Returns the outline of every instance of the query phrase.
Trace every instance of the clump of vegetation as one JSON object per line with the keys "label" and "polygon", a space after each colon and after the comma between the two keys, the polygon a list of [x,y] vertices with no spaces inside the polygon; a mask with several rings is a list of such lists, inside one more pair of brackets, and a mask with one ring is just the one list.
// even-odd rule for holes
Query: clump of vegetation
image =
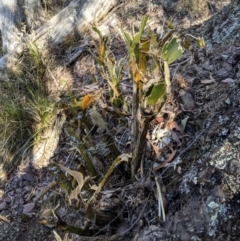
{"label": "clump of vegetation", "polygon": [[44,132],[53,122],[56,112],[56,106],[55,101],[51,98],[46,82],[46,73],[48,61],[33,44],[29,44],[24,58],[14,69],[8,70],[10,78],[10,81],[4,81],[1,86],[0,93],[0,151],[3,162],[2,171],[10,172],[8,170],[15,167],[24,157],[24,153],[37,142],[40,141],[41,137]]}
{"label": "clump of vegetation", "polygon": [[[91,205],[97,200],[97,197],[112,174],[121,163],[126,162],[130,163],[130,176],[135,179],[142,158],[144,154],[144,149],[146,142],[146,135],[151,122],[164,107],[165,103],[171,100],[172,94],[170,76],[170,65],[176,61],[182,54],[185,49],[190,49],[190,42],[189,37],[193,37],[199,46],[204,46],[204,40],[189,35],[181,36],[174,31],[173,25],[169,23],[166,33],[160,36],[153,31],[146,28],[147,20],[147,15],[142,20],[138,32],[130,34],[122,29],[122,35],[128,51],[128,56],[123,59],[117,60],[111,50],[109,38],[102,35],[99,29],[93,26],[93,30],[99,35],[99,41],[96,45],[97,50],[97,54],[93,53],[92,54],[97,64],[95,69],[99,70],[100,74],[93,73],[95,82],[100,83],[108,89],[103,98],[103,90],[100,88],[89,94],[83,95],[78,99],[69,89],[68,93],[72,102],[65,107],[72,117],[72,122],[65,125],[65,132],[71,139],[82,158],[88,174],[92,177],[97,176],[97,171],[94,166],[91,152],[95,152],[99,156],[103,149],[100,146],[98,140],[94,140],[92,132],[95,126],[101,127],[95,119],[93,119],[97,116],[102,129],[107,130],[107,124],[105,124],[100,110],[91,106],[102,106],[106,112],[110,112],[119,123],[131,116],[132,125],[131,136],[131,151],[127,153],[121,153],[114,143],[115,143],[110,133],[106,132],[100,141],[105,142],[109,152],[103,157],[111,163],[103,178],[94,187],[87,181],[91,180],[80,171],[74,171],[55,163],[58,168],[74,177],[78,184],[76,188],[71,191],[68,184],[65,188],[69,194],[70,203],[74,200],[78,199],[77,210],[81,206],[88,210]],[[124,94],[124,90],[120,86],[123,79],[123,68],[129,66],[129,73],[131,77],[132,91],[131,101],[128,100],[129,94]],[[159,204],[159,210],[162,210],[163,221],[165,219],[164,210],[161,193],[161,189],[156,176],[155,178],[157,189]],[[89,194],[88,198],[82,199],[81,192],[83,187],[88,187]],[[168,162],[174,157],[176,151],[172,151]],[[106,102],[101,103],[105,96]],[[91,116],[94,110],[94,118]],[[83,234],[84,230],[78,231]],[[171,122],[175,117],[171,117]],[[157,170],[152,170],[153,174]]]}
{"label": "clump of vegetation", "polygon": [[[130,163],[129,173],[132,179],[135,179],[143,155],[146,142],[146,135],[151,122],[162,109],[167,101],[171,98],[170,64],[174,62],[181,56],[189,41],[187,36],[180,37],[171,28],[164,34],[160,36],[153,31],[146,28],[147,15],[142,20],[139,30],[130,34],[122,29],[122,35],[128,51],[127,57],[118,61],[111,51],[108,38],[95,27],[92,29],[99,35],[99,41],[96,45],[98,53],[93,55],[97,64],[96,69],[100,70],[100,76],[94,75],[94,81],[98,83],[103,82],[103,86],[107,86],[108,90],[103,101],[103,89],[99,89],[93,92],[83,95],[79,100],[68,88],[68,94],[72,103],[61,103],[69,116],[70,121],[65,124],[64,129],[65,133],[74,144],[83,161],[87,172],[81,168],[77,171],[69,169],[58,163],[53,163],[52,171],[61,181],[61,187],[65,188],[69,196],[70,205],[74,202],[76,210],[83,206],[87,212],[93,212],[92,207],[109,178],[119,165],[124,162]],[[41,141],[43,133],[52,125],[56,116],[57,108],[56,104],[50,93],[47,82],[46,75],[49,70],[49,61],[44,54],[40,54],[36,46],[29,44],[27,52],[18,68],[10,73],[11,81],[5,82],[0,91],[0,151],[4,164],[1,170],[8,170],[18,164],[32,146]],[[131,116],[131,150],[127,153],[122,153],[117,147],[100,110],[91,108],[96,103],[101,104],[106,112],[110,112],[119,123],[126,121],[125,119]],[[131,77],[132,91],[131,102],[126,95],[121,87],[121,82],[123,78],[123,68],[129,65],[129,73]],[[98,171],[94,164],[91,152],[103,158],[110,164],[103,177],[99,177]],[[162,211],[163,221],[165,218],[160,186],[155,176],[158,195],[159,207]],[[72,232],[82,235],[86,235],[86,230],[66,225],[66,231]],[[93,134],[96,125],[105,131],[100,140],[94,139]],[[65,181],[61,172],[68,173],[72,178],[73,182]],[[87,190],[84,197],[80,196],[83,188]],[[202,39],[198,39],[199,43],[203,44]],[[98,185],[93,184],[93,178]]]}
{"label": "clump of vegetation", "polygon": [[[177,35],[175,31],[172,23],[168,22],[168,26],[163,26],[167,29],[165,33],[160,36],[150,29],[146,30],[147,16],[142,19],[138,33],[133,32],[132,36],[128,33],[122,30],[123,37],[128,51],[128,59],[130,70],[130,74],[132,81],[132,105],[129,105],[126,100],[128,96],[124,96],[120,86],[122,79],[122,71],[127,59],[117,61],[110,50],[108,38],[102,35],[100,31],[95,26],[93,29],[99,36],[98,56],[94,56],[100,67],[102,78],[106,80],[109,86],[109,90],[110,102],[118,114],[123,115],[132,115],[132,149],[131,172],[132,178],[137,173],[143,153],[147,131],[151,122],[161,110],[166,102],[172,98],[169,65],[175,62],[181,56],[185,49],[190,49],[190,35],[183,36]],[[200,47],[204,47],[204,40],[201,38],[196,38],[192,36]]]}

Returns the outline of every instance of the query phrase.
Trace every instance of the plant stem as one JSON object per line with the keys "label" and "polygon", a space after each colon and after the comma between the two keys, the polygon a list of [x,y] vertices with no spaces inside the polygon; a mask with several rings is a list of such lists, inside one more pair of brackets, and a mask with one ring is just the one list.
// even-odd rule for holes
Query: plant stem
{"label": "plant stem", "polygon": [[138,113],[139,100],[138,93],[138,87],[136,82],[134,80],[133,83],[133,88],[132,105],[132,121],[131,134],[132,138],[131,141],[132,147],[132,151],[133,153],[136,146],[136,144],[138,137],[139,128]]}
{"label": "plant stem", "polygon": [[131,173],[133,179],[134,177],[134,176],[137,172],[138,169],[140,165],[141,160],[144,150],[145,143],[146,137],[147,132],[151,121],[152,120],[152,116],[148,116],[150,117],[144,117],[143,124],[142,122],[142,127],[138,134],[136,144],[135,142],[135,146],[133,146],[133,156],[131,164]]}

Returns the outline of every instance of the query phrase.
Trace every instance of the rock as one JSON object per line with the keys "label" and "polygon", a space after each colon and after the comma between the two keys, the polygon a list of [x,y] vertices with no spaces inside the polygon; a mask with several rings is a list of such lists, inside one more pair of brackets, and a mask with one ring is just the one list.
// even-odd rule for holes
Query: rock
{"label": "rock", "polygon": [[24,203],[24,202],[23,198],[20,198],[19,203],[21,205],[25,204]]}
{"label": "rock", "polygon": [[179,94],[183,103],[184,110],[189,111],[193,110],[195,106],[195,104],[192,94],[182,89],[179,92]]}
{"label": "rock", "polygon": [[22,191],[22,188],[18,188],[14,191],[16,191],[16,193],[22,193],[23,189]]}
{"label": "rock", "polygon": [[35,203],[29,203],[23,206],[23,213],[26,214],[31,213],[35,207]]}
{"label": "rock", "polygon": [[7,208],[7,204],[4,200],[4,202],[0,204],[0,210],[3,210]]}
{"label": "rock", "polygon": [[166,240],[167,232],[160,227],[159,227],[155,225],[152,225],[148,227],[145,227],[141,233],[137,238],[136,240],[138,241],[142,241],[157,240]]}
{"label": "rock", "polygon": [[7,197],[3,200],[7,203],[11,203],[11,201],[10,197]]}
{"label": "rock", "polygon": [[26,173],[22,176],[23,180],[29,181],[27,182],[33,183],[34,181],[33,175],[29,173]]}
{"label": "rock", "polygon": [[13,196],[15,192],[14,191],[10,191],[8,194],[8,195]]}

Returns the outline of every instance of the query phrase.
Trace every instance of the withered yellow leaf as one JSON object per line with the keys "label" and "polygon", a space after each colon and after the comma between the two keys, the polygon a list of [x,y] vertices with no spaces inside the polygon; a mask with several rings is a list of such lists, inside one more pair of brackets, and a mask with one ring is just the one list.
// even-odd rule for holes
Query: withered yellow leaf
{"label": "withered yellow leaf", "polygon": [[82,109],[84,110],[89,107],[94,100],[92,96],[93,95],[88,94],[85,96],[84,97],[82,101]]}

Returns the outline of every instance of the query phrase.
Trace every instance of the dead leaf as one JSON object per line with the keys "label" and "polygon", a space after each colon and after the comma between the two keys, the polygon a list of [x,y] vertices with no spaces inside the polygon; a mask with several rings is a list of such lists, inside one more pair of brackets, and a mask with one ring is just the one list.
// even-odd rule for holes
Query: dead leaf
{"label": "dead leaf", "polygon": [[174,130],[174,129],[180,132],[183,132],[182,128],[176,123],[178,122],[172,121],[168,123],[167,126],[169,130]]}
{"label": "dead leaf", "polygon": [[216,82],[214,78],[213,79],[212,74],[210,74],[210,79],[202,80],[201,81],[202,84],[206,84],[215,83]]}
{"label": "dead leaf", "polygon": [[161,116],[157,116],[155,119],[158,124],[164,125],[166,123],[166,119]]}
{"label": "dead leaf", "polygon": [[177,171],[178,174],[182,174],[181,166],[178,166]]}
{"label": "dead leaf", "polygon": [[84,110],[91,105],[94,100],[92,96],[93,95],[88,94],[87,95],[83,97],[82,104],[82,109]]}
{"label": "dead leaf", "polygon": [[73,201],[78,199],[78,193],[79,195],[86,181],[87,182],[90,178],[91,177],[87,177],[85,178],[83,174],[80,172],[69,169],[65,167],[60,164],[58,164],[54,162],[57,166],[59,166],[62,170],[67,172],[68,173],[72,176],[73,176],[75,180],[76,180],[78,184],[76,188],[72,191],[69,197],[69,202],[71,205],[72,199]]}
{"label": "dead leaf", "polygon": [[54,236],[56,240],[57,241],[64,241],[62,239],[59,235],[55,230],[53,230]]}
{"label": "dead leaf", "polygon": [[92,96],[92,98],[95,100],[93,101],[98,101],[101,97],[103,94],[103,90],[101,87],[99,90],[95,91],[95,92]]}
{"label": "dead leaf", "polygon": [[172,131],[171,132],[171,136],[173,140],[179,144],[181,143],[179,138],[176,132]]}
{"label": "dead leaf", "polygon": [[164,167],[165,167],[165,165],[173,159],[176,154],[176,150],[174,150],[163,163],[154,168],[153,170],[156,171]]}

